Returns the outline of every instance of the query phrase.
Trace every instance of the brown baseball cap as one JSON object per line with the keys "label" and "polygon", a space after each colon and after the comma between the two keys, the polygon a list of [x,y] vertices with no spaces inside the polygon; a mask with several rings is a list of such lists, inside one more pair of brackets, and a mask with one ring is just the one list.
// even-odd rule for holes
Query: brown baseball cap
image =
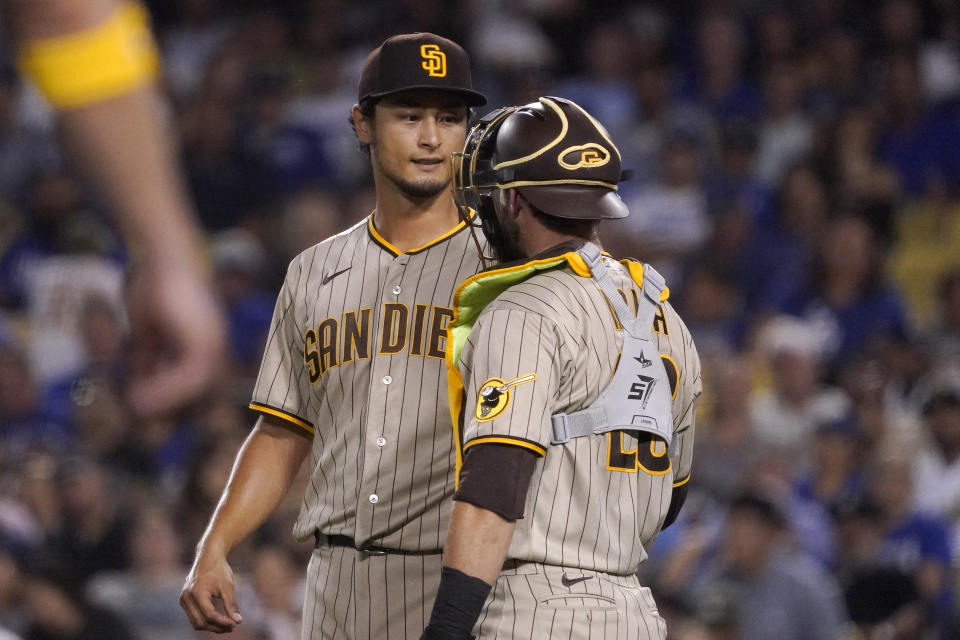
{"label": "brown baseball cap", "polygon": [[493,169],[496,173],[498,187],[502,189],[515,188],[537,208],[547,214],[565,218],[588,219],[614,219],[626,217],[629,211],[617,192],[617,185],[623,178],[620,153],[601,124],[572,100],[554,97],[541,97],[538,101],[519,107],[504,120],[497,133]]}
{"label": "brown baseball cap", "polygon": [[486,97],[473,89],[472,84],[469,57],[462,47],[450,40],[431,33],[423,32],[397,35],[387,39],[367,57],[362,69],[358,89],[358,102],[371,98],[379,98],[389,94],[412,89],[430,89],[450,92],[460,95],[469,106],[480,106],[486,103]]}

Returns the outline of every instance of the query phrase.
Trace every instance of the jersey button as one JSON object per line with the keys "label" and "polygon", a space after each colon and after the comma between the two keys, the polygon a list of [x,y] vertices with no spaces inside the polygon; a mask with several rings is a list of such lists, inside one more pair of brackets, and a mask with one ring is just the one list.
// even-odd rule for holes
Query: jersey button
{"label": "jersey button", "polygon": [[379,502],[379,498],[377,494],[371,494],[368,499],[371,504],[375,504]]}
{"label": "jersey button", "polygon": [[375,442],[378,447],[382,447],[385,446],[386,442],[387,442],[385,438],[383,437],[378,437]]}
{"label": "jersey button", "polygon": [[382,380],[384,384],[389,385],[392,381],[392,377],[389,375],[385,375]]}
{"label": "jersey button", "polygon": [[401,292],[401,288],[399,285],[395,285],[392,290],[393,295],[399,295]]}

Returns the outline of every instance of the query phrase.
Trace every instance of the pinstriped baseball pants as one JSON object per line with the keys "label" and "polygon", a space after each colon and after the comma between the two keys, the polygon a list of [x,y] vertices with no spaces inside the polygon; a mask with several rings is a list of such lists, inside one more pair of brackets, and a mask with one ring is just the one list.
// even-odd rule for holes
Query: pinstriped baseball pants
{"label": "pinstriped baseball pants", "polygon": [[666,640],[666,624],[658,612],[649,588],[641,586],[636,576],[622,576],[584,570],[521,562],[517,567],[503,570],[474,630],[477,640],[581,639],[634,640]]}
{"label": "pinstriped baseball pants", "polygon": [[428,621],[439,584],[442,562],[441,554],[419,555],[370,555],[348,547],[323,545],[314,549],[308,567],[301,640],[418,640]]}

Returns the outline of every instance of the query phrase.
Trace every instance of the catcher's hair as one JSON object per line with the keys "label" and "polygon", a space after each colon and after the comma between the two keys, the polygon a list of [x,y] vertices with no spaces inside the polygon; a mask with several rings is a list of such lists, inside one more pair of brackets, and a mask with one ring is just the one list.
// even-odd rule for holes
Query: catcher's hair
{"label": "catcher's hair", "polygon": [[565,218],[551,215],[535,207],[527,201],[536,219],[548,229],[557,233],[578,237],[590,241],[599,240],[599,219],[587,219]]}

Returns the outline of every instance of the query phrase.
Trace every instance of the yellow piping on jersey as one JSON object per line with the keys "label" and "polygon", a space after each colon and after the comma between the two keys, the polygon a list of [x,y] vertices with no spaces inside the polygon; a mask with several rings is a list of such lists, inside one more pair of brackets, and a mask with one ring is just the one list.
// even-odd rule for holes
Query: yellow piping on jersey
{"label": "yellow piping on jersey", "polygon": [[[466,221],[461,220],[456,226],[440,236],[419,247],[410,250],[405,253],[412,254],[420,252],[447,239],[462,230],[466,225]],[[405,252],[401,251],[384,238],[377,230],[373,223],[373,215],[371,214],[368,219],[368,228],[369,232],[376,242],[397,256],[403,255]],[[470,210],[468,214],[468,219],[472,220],[475,214],[474,210]]]}
{"label": "yellow piping on jersey", "polygon": [[673,488],[679,487],[687,483],[690,479],[691,475],[689,473],[686,477],[681,480],[678,481],[673,483]]}
{"label": "yellow piping on jersey", "polygon": [[302,420],[290,414],[256,403],[250,403],[249,408],[255,411],[277,417],[289,422],[313,434],[315,433],[314,427]]}
{"label": "yellow piping on jersey", "polygon": [[486,436],[473,439],[465,444],[463,448],[464,452],[471,447],[478,444],[506,444],[525,448],[537,454],[542,457],[546,455],[546,448],[529,441],[512,438],[504,436]]}

